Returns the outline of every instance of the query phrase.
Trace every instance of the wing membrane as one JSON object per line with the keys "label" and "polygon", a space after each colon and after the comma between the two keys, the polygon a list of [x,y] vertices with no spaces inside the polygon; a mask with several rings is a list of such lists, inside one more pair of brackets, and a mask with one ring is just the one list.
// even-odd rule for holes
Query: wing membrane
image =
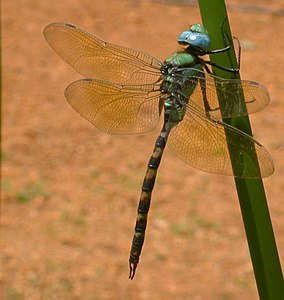
{"label": "wing membrane", "polygon": [[108,43],[73,25],[66,23],[54,23],[47,26],[44,30],[44,35],[47,41],[53,50],[71,66],[83,76],[89,78],[95,78],[116,83],[139,84],[145,84],[156,83],[159,79],[161,62],[146,53],[132,49]]}
{"label": "wing membrane", "polygon": [[69,103],[79,114],[90,122],[99,129],[105,132],[113,134],[132,134],[145,132],[151,130],[158,124],[162,103],[160,103],[160,94],[159,85],[120,85],[98,80],[88,79],[82,79],[71,84],[66,88],[65,95]]}
{"label": "wing membrane", "polygon": [[[245,115],[258,112],[265,108],[269,104],[270,100],[269,94],[266,88],[257,82],[237,79],[223,79],[195,69],[195,73],[200,74],[191,78],[193,79],[188,82],[193,85],[197,77],[206,90],[206,96],[210,109],[209,114],[217,119],[221,119],[221,114],[220,107],[222,107],[222,117],[227,118]],[[203,99],[202,89],[200,84],[198,84],[189,100],[194,102],[201,108],[205,109]],[[244,95],[245,103],[247,105],[243,105],[243,99],[242,95]]]}
{"label": "wing membrane", "polygon": [[[251,137],[241,131],[219,121],[213,118],[212,120],[208,119],[202,110],[196,104],[192,103],[188,105],[186,114],[182,122],[172,129],[169,138],[169,146],[183,161],[196,168],[209,173],[222,174],[243,178],[253,178],[266,177],[272,174],[274,169],[272,160],[266,149]],[[259,163],[260,170],[254,166],[254,147],[256,152]],[[233,148],[235,153],[239,154],[235,157],[230,158],[228,145]],[[233,164],[238,166],[234,174],[232,168],[231,159],[235,160]],[[228,134],[226,139],[225,130]]]}

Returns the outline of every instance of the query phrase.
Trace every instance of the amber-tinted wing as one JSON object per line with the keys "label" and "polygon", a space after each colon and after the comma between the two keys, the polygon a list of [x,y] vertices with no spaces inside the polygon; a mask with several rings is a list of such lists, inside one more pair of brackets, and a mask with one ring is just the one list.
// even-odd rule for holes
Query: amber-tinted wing
{"label": "amber-tinted wing", "polygon": [[[203,110],[198,107],[195,103],[189,103],[184,119],[177,126],[173,128],[170,134],[168,143],[170,148],[183,160],[191,166],[206,172],[218,174],[232,175],[236,177],[245,178],[255,178],[266,177],[272,174],[274,169],[272,160],[266,149],[251,137],[243,132],[223,123],[215,118],[209,119],[205,115]],[[255,165],[255,158],[254,153],[256,153],[259,164],[259,170]],[[230,157],[228,146],[234,151],[234,157]],[[233,163],[235,167],[233,173],[231,159],[234,159]],[[225,134],[225,128],[227,133],[227,138]]]}
{"label": "amber-tinted wing", "polygon": [[[221,119],[220,107],[222,107],[222,118],[228,118],[236,116],[241,116],[258,112],[265,108],[269,104],[270,100],[269,94],[266,88],[257,82],[237,79],[223,79],[201,71],[196,69],[197,76],[191,78],[193,82],[198,78],[200,83],[205,87],[207,101],[211,109],[209,112],[210,115],[218,119]],[[201,86],[199,83],[188,101],[194,101],[199,107],[204,108],[204,96],[202,93]],[[245,99],[245,107],[243,104],[243,99]]]}
{"label": "amber-tinted wing", "polygon": [[121,85],[93,79],[82,79],[71,84],[66,88],[65,95],[69,103],[73,109],[99,129],[105,132],[113,134],[132,134],[145,132],[151,130],[158,124],[162,103],[160,103],[160,92],[159,85]]}
{"label": "amber-tinted wing", "polygon": [[96,37],[76,26],[66,23],[53,23],[44,28],[44,35],[47,41],[53,50],[71,66],[77,71],[85,77],[90,78],[96,78],[101,80],[110,81],[115,83],[140,84],[156,83],[160,76],[160,70],[161,62],[146,53],[132,49],[108,43]]}

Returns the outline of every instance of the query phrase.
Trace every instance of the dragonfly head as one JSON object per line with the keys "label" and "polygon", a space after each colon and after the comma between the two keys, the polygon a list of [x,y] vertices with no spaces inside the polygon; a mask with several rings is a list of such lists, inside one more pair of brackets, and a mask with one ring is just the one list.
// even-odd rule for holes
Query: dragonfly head
{"label": "dragonfly head", "polygon": [[189,46],[191,50],[193,50],[196,54],[201,55],[207,54],[205,53],[210,50],[211,45],[211,41],[209,37],[208,32],[202,25],[198,24],[193,24],[190,29],[183,32],[179,35],[178,39],[178,43],[181,45],[185,46]]}

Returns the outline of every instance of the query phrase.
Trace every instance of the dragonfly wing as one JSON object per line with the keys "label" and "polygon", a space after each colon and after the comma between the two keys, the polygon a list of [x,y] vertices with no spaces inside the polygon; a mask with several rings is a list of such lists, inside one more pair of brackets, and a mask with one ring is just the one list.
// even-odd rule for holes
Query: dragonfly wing
{"label": "dragonfly wing", "polygon": [[153,129],[158,123],[161,109],[159,85],[121,85],[93,79],[82,79],[71,84],[66,88],[65,95],[67,100],[73,109],[99,129],[105,132],[113,134],[130,134],[146,132]]}
{"label": "dragonfly wing", "polygon": [[101,80],[110,81],[117,83],[137,84],[142,83],[155,83],[159,79],[161,62],[146,53],[132,49],[108,43],[96,37],[76,26],[66,23],[53,23],[44,28],[44,35],[47,41],[53,50],[71,66],[77,71],[85,77],[90,78],[96,78]]}
{"label": "dragonfly wing", "polygon": [[[274,169],[272,160],[266,149],[250,136],[237,129],[222,122],[214,118],[210,119],[206,118],[205,113],[195,103],[189,104],[183,121],[173,128],[169,138],[169,147],[183,160],[190,165],[196,168],[206,172],[218,174],[224,174],[242,178],[255,178],[266,177],[272,174]],[[254,147],[259,161],[260,173],[254,162]],[[231,157],[227,145],[237,153],[236,157]],[[231,159],[236,167],[233,174]],[[225,131],[228,133],[226,138]]]}
{"label": "dragonfly wing", "polygon": [[[270,100],[269,94],[266,88],[257,82],[237,79],[223,79],[201,71],[199,71],[201,76],[197,75],[200,83],[204,85],[206,93],[206,98],[210,108],[209,114],[217,119],[234,117],[237,116],[241,116],[257,112],[262,110],[269,104]],[[191,94],[190,100],[196,103],[200,107],[205,109],[204,102],[204,96],[202,93],[201,85],[199,83],[192,95]],[[243,105],[243,99],[245,99],[245,105]],[[221,114],[220,107],[222,107],[222,117]]]}

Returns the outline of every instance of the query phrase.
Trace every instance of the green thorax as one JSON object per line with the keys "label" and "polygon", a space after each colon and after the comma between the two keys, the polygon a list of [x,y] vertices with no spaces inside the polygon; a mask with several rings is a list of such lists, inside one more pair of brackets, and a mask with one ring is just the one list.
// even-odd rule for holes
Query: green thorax
{"label": "green thorax", "polygon": [[[184,88],[182,92],[188,97],[192,94],[196,86],[194,79],[200,76],[200,71],[202,71],[203,67],[202,61],[195,56],[186,52],[176,52],[166,59],[164,63],[170,63],[173,65],[173,69],[168,69],[168,76],[165,76],[164,80],[165,84],[169,86],[174,83],[178,83]],[[188,79],[192,79],[192,84],[184,84]],[[176,76],[171,76],[174,72],[178,75]],[[173,71],[178,69],[179,71]]]}
{"label": "green thorax", "polygon": [[183,118],[185,114],[186,110],[186,106],[191,96],[195,89],[203,67],[202,62],[198,57],[193,55],[186,52],[176,52],[166,59],[164,63],[173,66],[167,69],[167,73],[163,77],[163,89],[166,91],[165,96],[164,108],[165,114],[165,119],[168,120],[166,127],[166,130],[170,131],[172,127],[176,126]]}
{"label": "green thorax", "polygon": [[167,63],[172,63],[174,66],[188,68],[202,69],[202,66],[200,62],[197,57],[193,55],[186,52],[175,52],[169,57],[164,61]]}

